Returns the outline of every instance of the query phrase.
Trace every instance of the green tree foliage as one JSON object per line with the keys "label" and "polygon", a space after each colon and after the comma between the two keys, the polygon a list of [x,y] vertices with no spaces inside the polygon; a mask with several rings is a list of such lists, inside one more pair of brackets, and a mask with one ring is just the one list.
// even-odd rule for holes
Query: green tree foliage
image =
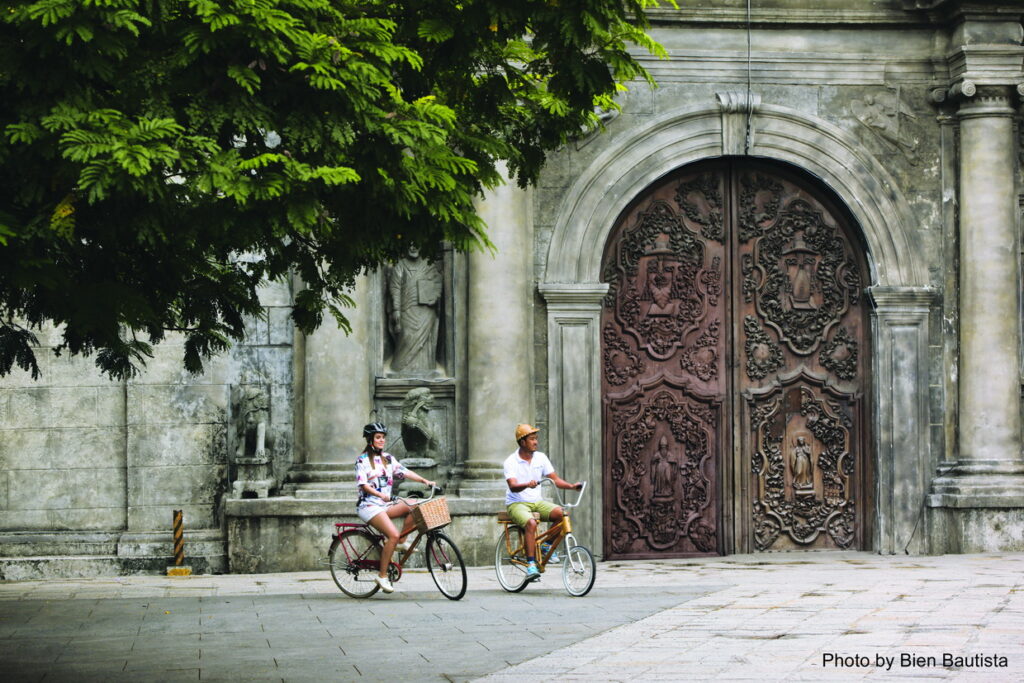
{"label": "green tree foliage", "polygon": [[0,376],[17,365],[38,375],[32,330],[49,321],[62,329],[61,351],[96,354],[97,365],[113,377],[131,376],[169,330],[185,334],[185,367],[198,373],[205,358],[242,337],[244,316],[261,314],[256,289],[261,282],[297,273],[305,284],[292,314],[300,330],[313,331],[329,309],[342,326],[355,276],[400,255],[410,243],[425,246],[448,240],[461,250],[487,244],[484,226],[474,212],[473,198],[499,183],[501,162],[522,185],[535,179],[546,154],[596,122],[594,107],[612,108],[622,82],[649,77],[626,49],[633,44],[659,54],[662,49],[646,35],[643,12],[652,0],[237,0],[7,0],[0,16]]}

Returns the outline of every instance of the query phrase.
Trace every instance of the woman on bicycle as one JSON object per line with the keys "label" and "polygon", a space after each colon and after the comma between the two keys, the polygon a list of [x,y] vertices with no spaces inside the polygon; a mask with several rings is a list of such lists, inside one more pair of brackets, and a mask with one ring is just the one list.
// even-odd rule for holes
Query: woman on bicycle
{"label": "woman on bicycle", "polygon": [[[386,574],[395,548],[408,549],[398,545],[415,527],[415,523],[410,514],[411,509],[408,504],[392,499],[391,492],[395,478],[406,478],[433,487],[436,483],[426,479],[406,468],[395,458],[383,450],[386,444],[387,427],[380,423],[374,423],[364,426],[363,433],[367,444],[362,454],[357,457],[355,465],[356,483],[358,490],[357,514],[361,520],[378,530],[386,539],[381,552],[379,572],[376,582],[385,593],[393,593],[393,588]],[[397,530],[391,519],[405,517],[402,532]]]}

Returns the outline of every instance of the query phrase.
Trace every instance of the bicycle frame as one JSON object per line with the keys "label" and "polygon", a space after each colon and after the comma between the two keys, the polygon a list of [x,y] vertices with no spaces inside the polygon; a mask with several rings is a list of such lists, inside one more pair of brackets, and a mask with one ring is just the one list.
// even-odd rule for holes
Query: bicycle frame
{"label": "bicycle frame", "polygon": [[[416,550],[423,536],[430,535],[431,531],[423,532],[416,530],[416,534],[411,545],[400,557],[394,556],[389,565],[389,576],[394,574],[393,581],[397,581],[401,576],[403,566]],[[379,548],[384,545],[384,537],[378,530],[367,523],[335,523],[335,533],[332,537],[338,541],[345,531],[352,530],[361,530],[371,535]],[[341,547],[345,554],[346,562],[350,565],[354,565],[360,569],[372,570],[376,571],[378,567],[377,560],[365,560],[365,555],[369,552],[369,548],[359,555],[350,544],[341,543]],[[431,496],[419,502],[426,502],[433,498],[436,491],[432,491]],[[408,504],[409,500],[399,497],[395,497],[399,500]]]}
{"label": "bicycle frame", "polygon": [[[543,532],[537,531],[535,538],[535,547],[538,551],[543,543],[551,543],[547,553],[537,552],[537,564],[539,571],[543,573],[551,556],[556,552],[562,541],[566,539],[566,550],[577,544],[572,532],[571,514],[570,510],[579,505],[586,488],[586,482],[584,482],[576,501],[570,504],[564,502],[564,495],[559,493],[559,504],[563,512],[562,520]],[[518,564],[526,565],[525,534],[522,541],[517,548],[512,548],[508,532],[509,525],[516,525],[511,521],[502,523],[505,527],[505,540],[509,555]],[[554,482],[546,478],[541,480],[541,484],[548,483],[554,486]]]}

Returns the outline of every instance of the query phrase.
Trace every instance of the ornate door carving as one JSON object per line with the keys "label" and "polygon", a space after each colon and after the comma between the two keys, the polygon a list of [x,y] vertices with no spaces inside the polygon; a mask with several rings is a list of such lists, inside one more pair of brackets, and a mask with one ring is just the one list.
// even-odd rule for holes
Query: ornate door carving
{"label": "ornate door carving", "polygon": [[[771,165],[722,160],[683,169],[650,187],[621,216],[606,249],[603,274],[610,287],[602,317],[605,538],[606,556],[620,558],[723,553],[727,551],[864,547],[866,535],[867,326],[862,298],[863,256],[851,238],[843,212],[804,179]],[[726,530],[722,519],[735,519]]]}

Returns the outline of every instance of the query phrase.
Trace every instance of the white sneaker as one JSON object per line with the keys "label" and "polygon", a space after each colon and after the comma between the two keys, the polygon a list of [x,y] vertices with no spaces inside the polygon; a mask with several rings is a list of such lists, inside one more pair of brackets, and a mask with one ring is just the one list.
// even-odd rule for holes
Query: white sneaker
{"label": "white sneaker", "polygon": [[404,552],[408,550],[412,547],[412,542],[407,540],[396,545],[396,551]]}
{"label": "white sneaker", "polygon": [[391,583],[387,577],[377,576],[376,581],[377,585],[386,593],[392,593],[394,589]]}

